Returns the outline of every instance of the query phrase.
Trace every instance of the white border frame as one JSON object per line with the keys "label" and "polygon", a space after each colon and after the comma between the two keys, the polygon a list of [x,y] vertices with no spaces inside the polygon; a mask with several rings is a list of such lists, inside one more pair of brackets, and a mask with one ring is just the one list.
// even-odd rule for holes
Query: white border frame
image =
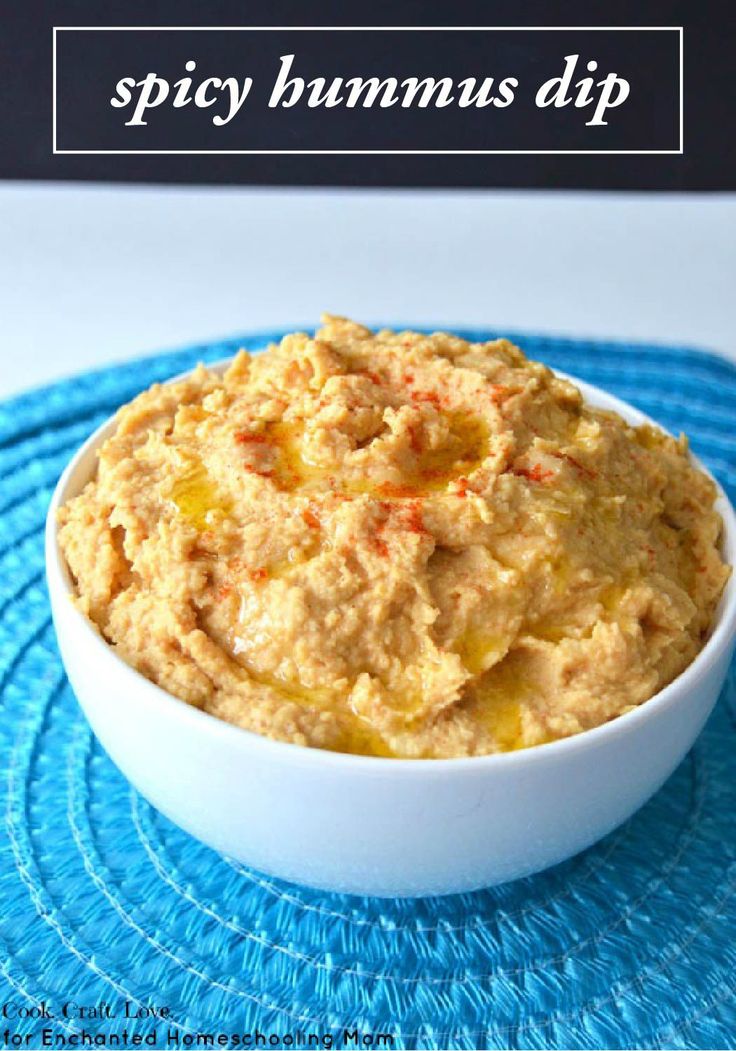
{"label": "white border frame", "polygon": [[[52,75],[52,154],[57,155],[680,155],[684,154],[684,26],[347,26],[53,26]],[[677,32],[679,36],[679,148],[663,150],[541,150],[525,149],[456,150],[320,149],[220,149],[198,150],[194,149],[172,150],[159,149],[125,150],[57,149],[57,33],[65,31],[98,31],[121,32],[152,31],[232,31],[280,31],[291,31],[434,31],[550,31],[554,32],[575,30],[608,32],[619,31]]]}

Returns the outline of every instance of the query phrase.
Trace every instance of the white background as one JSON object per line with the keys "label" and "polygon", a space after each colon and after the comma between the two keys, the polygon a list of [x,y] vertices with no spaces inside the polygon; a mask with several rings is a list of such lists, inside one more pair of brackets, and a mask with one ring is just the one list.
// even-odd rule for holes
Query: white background
{"label": "white background", "polygon": [[0,184],[0,311],[3,351],[0,396],[77,371],[150,352],[263,327],[314,327],[322,310],[350,315],[361,321],[485,326],[544,333],[700,345],[736,359],[736,195],[617,194],[473,191],[373,191],[137,188]]}

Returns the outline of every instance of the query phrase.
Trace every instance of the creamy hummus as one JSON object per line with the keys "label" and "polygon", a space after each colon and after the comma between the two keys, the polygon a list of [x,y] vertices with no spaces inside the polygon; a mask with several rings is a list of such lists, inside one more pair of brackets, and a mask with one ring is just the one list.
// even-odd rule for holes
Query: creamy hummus
{"label": "creamy hummus", "polygon": [[686,442],[586,406],[579,391],[503,339],[474,345],[452,335],[378,332],[329,316],[314,338],[297,333],[253,357],[241,351],[222,377],[200,366],[188,379],[149,389],[120,411],[115,434],[101,446],[96,478],[60,512],[60,539],[83,609],[121,658],[164,689],[219,718],[276,739],[327,749],[395,757],[472,756],[534,745],[600,725],[647,700],[688,666],[703,644],[728,571],[718,554],[720,519],[713,509],[714,485],[688,459]]}

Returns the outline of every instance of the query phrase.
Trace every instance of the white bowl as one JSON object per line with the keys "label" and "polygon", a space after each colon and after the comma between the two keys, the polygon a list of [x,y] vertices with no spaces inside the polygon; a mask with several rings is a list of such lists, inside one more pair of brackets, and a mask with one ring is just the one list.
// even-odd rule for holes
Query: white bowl
{"label": "white bowl", "polygon": [[[603,837],[633,814],[666,780],[693,744],[721,690],[732,653],[736,631],[736,581],[732,575],[721,600],[711,636],[694,662],[672,683],[634,711],[579,735],[519,752],[472,758],[412,761],[338,754],[270,740],[206,715],[154,685],[120,659],[69,600],[73,587],[57,542],[56,510],[94,475],[97,448],[116,426],[113,418],[92,434],[62,474],[49,507],[46,536],[47,578],[59,645],[69,679],[95,734],[118,767],[145,798],[178,825],[213,848],[271,875],[328,890],[380,896],[418,896],[467,891],[530,874],[567,859]],[[614,410],[634,425],[652,421],[632,407],[590,385],[574,380],[592,405]],[[724,522],[723,554],[730,564],[736,563],[736,517],[728,500],[720,488],[717,505]]]}

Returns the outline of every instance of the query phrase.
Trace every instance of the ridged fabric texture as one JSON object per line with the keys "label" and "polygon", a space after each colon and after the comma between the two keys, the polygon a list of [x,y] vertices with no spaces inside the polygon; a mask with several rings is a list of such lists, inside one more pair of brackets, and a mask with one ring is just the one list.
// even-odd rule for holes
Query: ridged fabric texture
{"label": "ridged fabric texture", "polygon": [[[168,1005],[179,1036],[223,1032],[280,1034],[283,1046],[306,1046],[310,1034],[332,1033],[339,1047],[344,1028],[393,1036],[395,1048],[733,1048],[736,1044],[736,690],[732,679],[699,742],[664,788],[629,823],[583,854],[539,876],[470,895],[412,901],[365,899],[309,891],[265,877],[213,852],[177,829],[135,794],[95,741],[66,680],[55,643],[44,579],[42,530],[49,497],[61,470],[89,432],[140,389],[197,363],[229,356],[239,345],[257,349],[280,334],[271,332],[191,348],[76,377],[0,404],[0,666],[3,712],[0,722],[0,774],[5,831],[0,840],[0,1000],[22,1005],[101,1002]],[[686,430],[693,447],[731,493],[736,493],[736,366],[690,349],[546,339],[512,334],[527,353],[628,399],[673,431]],[[118,1020],[99,1025],[106,1032],[150,1033],[152,1023]],[[6,1022],[15,1033],[38,1032],[38,1022]],[[81,1023],[66,1022],[56,1028],[69,1036]],[[469,331],[462,335],[479,340],[495,333]]]}

